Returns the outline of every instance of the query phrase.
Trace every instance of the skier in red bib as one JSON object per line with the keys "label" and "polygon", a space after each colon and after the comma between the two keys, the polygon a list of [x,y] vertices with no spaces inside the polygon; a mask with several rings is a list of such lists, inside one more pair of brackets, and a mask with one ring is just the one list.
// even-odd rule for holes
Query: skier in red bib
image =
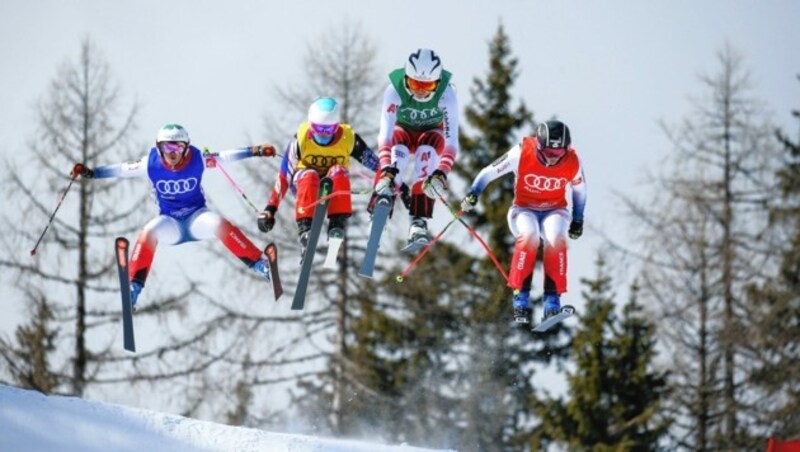
{"label": "skier in red bib", "polygon": [[[567,251],[566,236],[576,240],[582,235],[586,192],[586,186],[581,165],[576,150],[572,147],[569,128],[562,122],[553,120],[537,125],[535,136],[527,137],[490,165],[481,170],[474,180],[468,193],[461,203],[464,212],[474,209],[480,195],[490,182],[511,172],[515,174],[515,196],[507,217],[510,229],[516,240],[510,268],[508,284],[514,291],[513,300],[514,322],[522,326],[530,325],[532,314],[529,299],[533,271],[540,240],[543,244],[544,290],[544,320],[560,311],[560,295],[567,291]],[[572,193],[571,213],[567,197],[568,186]]]}

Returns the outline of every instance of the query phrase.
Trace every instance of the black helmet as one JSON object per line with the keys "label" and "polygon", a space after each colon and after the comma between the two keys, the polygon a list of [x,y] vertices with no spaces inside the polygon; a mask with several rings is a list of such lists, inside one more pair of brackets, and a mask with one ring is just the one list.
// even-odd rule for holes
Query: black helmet
{"label": "black helmet", "polygon": [[539,160],[547,166],[553,166],[559,163],[566,154],[571,142],[570,132],[568,127],[560,121],[554,120],[538,124],[536,131],[536,136],[537,140],[536,153]]}
{"label": "black helmet", "polygon": [[536,137],[541,148],[567,148],[571,143],[571,138],[569,129],[562,121],[552,120],[538,124],[536,131]]}

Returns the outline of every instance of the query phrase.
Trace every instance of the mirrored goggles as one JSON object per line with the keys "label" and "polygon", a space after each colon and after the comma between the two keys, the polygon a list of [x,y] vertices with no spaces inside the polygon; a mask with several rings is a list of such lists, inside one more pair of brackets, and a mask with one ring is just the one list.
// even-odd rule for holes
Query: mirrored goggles
{"label": "mirrored goggles", "polygon": [[187,143],[183,142],[160,142],[159,145],[159,150],[164,153],[170,154],[173,153],[183,153],[187,148]]}
{"label": "mirrored goggles", "polygon": [[338,124],[324,125],[311,123],[311,129],[314,134],[321,137],[325,137],[332,136],[336,131],[338,127]]}
{"label": "mirrored goggles", "polygon": [[416,91],[422,91],[429,92],[433,91],[437,88],[438,84],[438,80],[432,81],[423,81],[417,80],[406,76],[406,81],[407,85],[411,90]]}

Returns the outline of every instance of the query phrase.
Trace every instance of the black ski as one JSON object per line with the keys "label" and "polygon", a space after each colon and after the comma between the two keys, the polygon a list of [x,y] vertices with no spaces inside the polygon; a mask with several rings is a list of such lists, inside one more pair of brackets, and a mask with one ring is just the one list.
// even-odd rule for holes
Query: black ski
{"label": "black ski", "polygon": [[[317,246],[325,218],[326,218],[329,201],[328,199],[317,204],[315,208],[311,227],[308,237],[308,241],[301,265],[301,270],[294,296],[291,310],[302,310],[304,306],[305,298],[311,270]],[[318,197],[321,198],[328,195],[332,192],[333,184],[330,178],[321,178]]]}
{"label": "black ski", "polygon": [[120,284],[122,307],[122,317],[124,340],[124,349],[135,353],[135,345],[133,325],[133,321],[129,275],[129,261],[128,257],[129,241],[123,237],[118,237],[115,241],[115,252]]}
{"label": "black ski", "polygon": [[382,233],[388,219],[390,212],[392,203],[390,198],[385,196],[379,196],[376,202],[372,217],[372,224],[370,234],[365,252],[365,256],[359,271],[359,275],[366,277],[373,277],[375,263]]}
{"label": "black ski", "polygon": [[274,243],[270,243],[265,247],[264,254],[268,257],[270,271],[270,275],[273,287],[274,297],[276,302],[283,292],[283,290],[278,271],[278,254],[276,245]]}

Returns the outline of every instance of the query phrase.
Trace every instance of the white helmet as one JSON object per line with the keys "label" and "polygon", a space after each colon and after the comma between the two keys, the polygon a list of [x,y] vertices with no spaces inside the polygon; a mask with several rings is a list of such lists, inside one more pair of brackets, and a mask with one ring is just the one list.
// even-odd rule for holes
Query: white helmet
{"label": "white helmet", "polygon": [[188,132],[180,125],[176,124],[167,124],[158,131],[156,143],[167,142],[183,142],[188,144],[190,140]]}
{"label": "white helmet", "polygon": [[[414,53],[410,54],[405,64],[405,87],[407,92],[418,101],[427,101],[431,99],[441,77],[442,69],[442,64],[440,58],[433,50],[425,48],[420,48]],[[415,89],[409,86],[409,80],[420,82],[430,86],[423,90]]]}
{"label": "white helmet", "polygon": [[341,120],[337,101],[330,97],[322,97],[315,100],[311,105],[308,112],[308,120],[310,124],[325,125],[338,125]]}
{"label": "white helmet", "polygon": [[308,116],[308,120],[314,141],[321,145],[327,145],[332,142],[339,128],[340,118],[340,114],[337,101],[330,97],[321,97],[314,101],[309,109]]}

